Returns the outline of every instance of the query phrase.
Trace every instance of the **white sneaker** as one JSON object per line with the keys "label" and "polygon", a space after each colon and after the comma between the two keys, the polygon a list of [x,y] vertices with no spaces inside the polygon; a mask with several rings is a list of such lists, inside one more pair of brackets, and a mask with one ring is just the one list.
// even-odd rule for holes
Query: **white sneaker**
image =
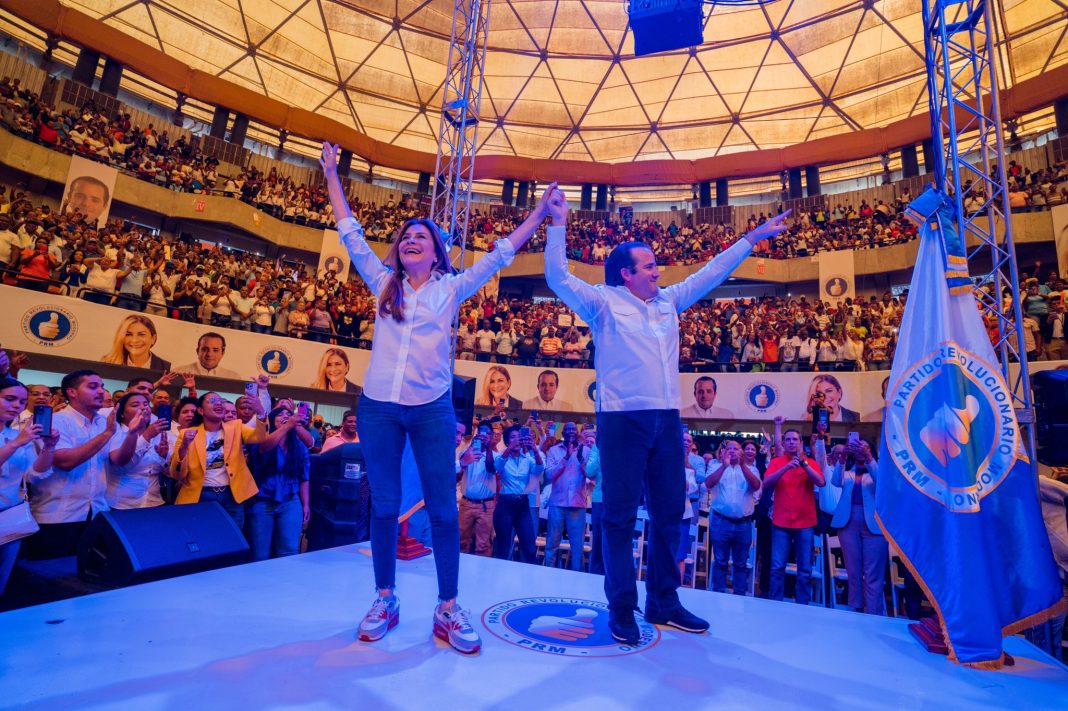
{"label": "white sneaker", "polygon": [[456,604],[446,611],[440,603],[436,607],[434,613],[434,636],[448,643],[459,652],[466,654],[474,654],[480,651],[481,645],[481,639],[471,624],[468,612]]}
{"label": "white sneaker", "polygon": [[378,597],[359,625],[359,632],[358,636],[361,641],[376,641],[381,639],[399,623],[399,600],[395,595],[387,598]]}

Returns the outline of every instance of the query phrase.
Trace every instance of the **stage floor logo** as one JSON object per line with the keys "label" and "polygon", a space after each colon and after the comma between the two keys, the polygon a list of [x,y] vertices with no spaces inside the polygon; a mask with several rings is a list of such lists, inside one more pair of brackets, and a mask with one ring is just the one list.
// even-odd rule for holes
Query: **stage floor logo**
{"label": "stage floor logo", "polygon": [[655,645],[661,639],[658,628],[638,617],[638,623],[641,634],[640,642],[634,646],[623,644],[613,639],[608,627],[608,608],[604,602],[564,597],[532,597],[501,602],[483,612],[482,622],[493,635],[516,646],[548,654],[584,658],[622,656],[644,651]]}

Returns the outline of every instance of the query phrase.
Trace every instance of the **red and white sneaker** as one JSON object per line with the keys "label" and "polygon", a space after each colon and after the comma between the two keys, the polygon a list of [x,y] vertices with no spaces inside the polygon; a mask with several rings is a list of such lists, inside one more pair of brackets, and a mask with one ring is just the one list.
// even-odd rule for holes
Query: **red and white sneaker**
{"label": "red and white sneaker", "polygon": [[481,645],[481,639],[470,622],[469,613],[458,605],[454,604],[447,610],[439,603],[436,607],[434,613],[434,636],[448,643],[456,650],[465,654],[474,654],[480,651]]}
{"label": "red and white sneaker", "polygon": [[378,597],[359,625],[358,637],[362,641],[376,641],[381,639],[399,623],[399,600],[395,595],[387,598]]}

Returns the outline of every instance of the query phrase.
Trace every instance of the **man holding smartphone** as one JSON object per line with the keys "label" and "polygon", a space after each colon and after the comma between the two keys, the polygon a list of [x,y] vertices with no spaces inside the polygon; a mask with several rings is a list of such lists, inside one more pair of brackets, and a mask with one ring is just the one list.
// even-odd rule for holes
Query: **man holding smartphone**
{"label": "man holding smartphone", "polygon": [[469,552],[473,545],[475,554],[489,557],[492,553],[493,520],[497,487],[491,429],[482,425],[472,441],[472,446],[469,450],[474,456],[460,458],[463,469],[460,484],[462,496],[459,506],[461,552]]}
{"label": "man holding smartphone", "polygon": [[826,480],[816,459],[825,459],[825,443],[819,437],[814,440],[815,459],[806,456],[803,451],[801,433],[795,429],[789,429],[784,432],[782,443],[785,454],[774,459],[769,463],[763,484],[765,490],[773,489],[775,494],[772,521],[772,556],[769,599],[783,601],[785,593],[785,571],[791,545],[795,552],[797,571],[795,602],[804,605],[809,603],[811,592],[810,586],[814,532],[817,522],[814,486],[825,486]]}

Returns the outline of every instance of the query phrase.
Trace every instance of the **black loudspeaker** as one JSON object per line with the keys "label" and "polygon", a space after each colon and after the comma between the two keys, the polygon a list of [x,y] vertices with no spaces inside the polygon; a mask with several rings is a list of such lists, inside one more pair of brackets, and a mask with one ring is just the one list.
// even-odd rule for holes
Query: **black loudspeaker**
{"label": "black loudspeaker", "polygon": [[580,210],[591,210],[593,207],[593,185],[588,183],[581,186],[580,199]]}
{"label": "black loudspeaker", "polygon": [[78,544],[77,566],[80,579],[115,587],[119,587],[203,571],[246,562],[250,556],[250,549],[241,531],[222,507],[214,502],[186,505],[169,505],[139,509],[106,511],[95,516]]}
{"label": "black loudspeaker", "polygon": [[467,428],[470,435],[474,417],[476,378],[454,375],[452,383],[452,398],[457,422],[464,424]]}
{"label": "black loudspeaker", "polygon": [[1036,430],[1039,462],[1051,466],[1068,466],[1068,370],[1046,370],[1037,372],[1032,375],[1036,421]]}
{"label": "black loudspeaker", "polygon": [[368,540],[369,533],[371,494],[361,445],[356,443],[341,445],[311,458],[309,494],[312,515],[308,530],[308,551],[317,550]]}
{"label": "black loudspeaker", "polygon": [[513,205],[513,197],[515,182],[513,178],[505,178],[502,184],[501,200],[504,205]]}
{"label": "black loudspeaker", "polygon": [[628,5],[629,24],[634,36],[634,50],[636,56],[676,49],[696,46],[703,43],[703,7],[702,0],[629,0]]}
{"label": "black loudspeaker", "polygon": [[702,181],[699,185],[699,207],[704,208],[711,207],[712,203],[712,192],[711,181]]}

